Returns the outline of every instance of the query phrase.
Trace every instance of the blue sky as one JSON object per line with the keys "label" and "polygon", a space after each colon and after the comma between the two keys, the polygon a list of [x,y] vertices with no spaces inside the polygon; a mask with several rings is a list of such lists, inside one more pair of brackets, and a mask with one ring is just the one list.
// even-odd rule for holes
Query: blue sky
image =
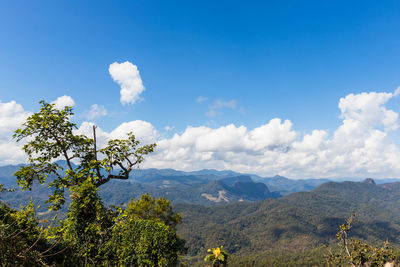
{"label": "blue sky", "polygon": [[[87,113],[93,104],[103,106],[108,114],[92,120],[106,132],[111,132],[124,122],[139,120],[151,123],[160,136],[157,140],[183,134],[189,126],[217,129],[230,124],[247,127],[249,131],[267,123],[272,119],[290,120],[299,139],[317,129],[326,131],[330,138],[343,123],[343,111],[338,108],[340,98],[364,92],[393,93],[400,84],[400,2],[395,1],[316,1],[31,1],[1,1],[0,9],[0,99],[4,104],[14,100],[27,111],[36,111],[40,99],[51,101],[63,95],[69,95],[75,102],[76,121],[80,123],[87,120]],[[120,101],[120,86],[110,77],[109,66],[115,62],[121,63],[127,61],[137,66],[145,89],[140,95],[143,101],[122,105]],[[398,98],[393,97],[384,102],[386,108],[398,113],[400,106]],[[281,173],[300,176],[286,166],[282,172],[279,168],[259,172],[263,174]],[[234,166],[230,163],[203,166],[222,169]],[[394,144],[398,144],[398,131],[384,132],[394,138]],[[364,175],[370,173],[361,167],[360,173],[349,172],[350,175]],[[377,129],[382,129],[383,125],[373,125]],[[204,101],[197,101],[201,96]],[[172,130],[165,130],[166,125]]]}

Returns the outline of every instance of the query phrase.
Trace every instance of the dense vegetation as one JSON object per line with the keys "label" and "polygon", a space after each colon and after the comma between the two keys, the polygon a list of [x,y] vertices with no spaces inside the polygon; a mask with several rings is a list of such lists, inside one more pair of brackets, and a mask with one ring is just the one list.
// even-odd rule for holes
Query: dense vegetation
{"label": "dense vegetation", "polygon": [[[356,212],[358,221],[352,229],[352,236],[379,246],[388,238],[395,248],[399,248],[400,218],[399,202],[400,196],[400,183],[395,183],[375,185],[370,183],[344,182],[342,183],[327,183],[310,192],[301,192],[289,195],[279,199],[270,199],[260,202],[227,204],[211,207],[197,205],[175,204],[175,211],[181,213],[181,217],[173,219],[174,213],[170,207],[165,209],[166,198],[161,201],[146,195],[126,205],[128,211],[132,214],[130,218],[141,219],[149,219],[160,222],[155,215],[157,210],[164,210],[165,218],[170,218],[169,222],[164,219],[164,224],[174,227],[178,225],[178,233],[187,241],[188,255],[181,258],[180,262],[192,266],[204,266],[204,256],[208,248],[223,245],[231,255],[229,266],[300,266],[307,266],[324,265],[328,251],[325,245],[333,244],[339,225],[343,224],[351,213]],[[50,218],[47,213],[41,214],[41,218]],[[121,236],[112,240],[121,242]],[[9,196],[17,192],[9,192]],[[159,208],[155,208],[158,202]]]}
{"label": "dense vegetation", "polygon": [[193,256],[193,260],[200,263],[200,257],[196,260],[196,255],[201,255],[205,249],[216,243],[223,245],[229,253],[233,253],[231,264],[245,263],[253,266],[250,262],[255,262],[257,266],[263,266],[264,263],[283,262],[288,266],[294,266],[300,262],[305,266],[310,266],[323,262],[327,251],[324,246],[334,242],[338,227],[345,222],[349,215],[355,212],[359,222],[354,225],[351,235],[361,240],[367,241],[374,245],[381,245],[387,238],[397,249],[400,244],[400,183],[378,185],[356,182],[331,183],[323,185],[311,192],[301,192],[292,194],[279,199],[268,199],[262,202],[252,203],[241,203],[211,207],[206,207],[195,205],[180,204],[175,206],[176,210],[182,213],[183,223],[178,227],[178,231],[187,242],[189,249],[189,254]]}
{"label": "dense vegetation", "polygon": [[[339,225],[343,224],[351,212],[356,212],[359,222],[355,224],[352,230],[352,236],[379,246],[388,238],[395,248],[399,248],[400,218],[399,202],[400,196],[400,183],[395,183],[375,185],[370,183],[348,182],[341,183],[327,183],[310,192],[301,192],[289,195],[279,199],[270,199],[260,202],[227,204],[210,207],[197,205],[175,204],[175,211],[181,213],[182,224],[178,225],[178,232],[183,239],[187,240],[188,255],[181,258],[181,262],[191,266],[204,266],[203,261],[207,248],[223,245],[230,254],[230,266],[296,266],[300,263],[304,266],[312,266],[324,263],[327,250],[325,245],[333,243]],[[150,207],[157,202],[145,194],[146,205],[139,205],[148,217],[154,212]],[[41,214],[41,218],[50,218],[47,213]],[[137,208],[132,208],[132,204],[127,204],[131,211]],[[14,195],[16,191],[5,194]],[[176,214],[170,210],[165,213]],[[138,218],[138,214],[133,217]]]}

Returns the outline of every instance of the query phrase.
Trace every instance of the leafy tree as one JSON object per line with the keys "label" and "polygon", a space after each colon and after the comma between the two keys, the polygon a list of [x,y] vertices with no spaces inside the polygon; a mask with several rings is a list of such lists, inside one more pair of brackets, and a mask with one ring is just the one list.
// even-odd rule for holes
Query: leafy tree
{"label": "leafy tree", "polygon": [[[64,204],[66,189],[81,184],[89,179],[92,184],[98,187],[113,179],[128,179],[133,167],[143,161],[145,155],[154,151],[155,144],[140,146],[134,135],[129,132],[127,140],[111,139],[104,148],[98,150],[96,144],[96,127],[93,127],[93,138],[73,133],[77,125],[69,120],[73,115],[72,108],[67,106],[60,110],[56,109],[54,105],[41,101],[40,111],[28,117],[22,128],[15,131],[14,137],[17,141],[26,140],[23,149],[28,156],[29,165],[21,167],[15,174],[18,180],[18,184],[24,189],[30,189],[34,180],[44,184],[49,175],[55,178],[49,183],[49,187],[53,188],[53,194],[48,198],[52,208],[58,209]],[[64,159],[67,165],[65,168],[55,161],[57,159]],[[113,172],[114,168],[119,168],[118,173]]]}
{"label": "leafy tree", "polygon": [[[53,228],[49,237],[59,237],[72,253],[68,255],[68,259],[63,259],[65,264],[81,266],[106,265],[161,266],[172,266],[176,264],[179,254],[185,251],[184,241],[178,237],[175,231],[176,226],[181,220],[180,214],[175,214],[168,200],[151,198],[148,194],[136,202],[132,200],[128,207],[128,211],[116,207],[108,209],[104,206],[98,194],[98,187],[113,179],[127,179],[134,166],[142,162],[145,156],[153,151],[156,144],[141,146],[133,134],[129,132],[127,140],[111,139],[103,149],[97,149],[96,140],[96,127],[93,127],[93,138],[77,134],[74,130],[78,127],[69,120],[73,114],[71,106],[60,110],[56,109],[54,105],[41,101],[40,111],[29,117],[22,127],[15,132],[14,137],[17,141],[25,140],[24,150],[28,156],[29,164],[20,168],[15,174],[19,184],[24,190],[32,188],[32,184],[37,181],[43,185],[49,178],[48,185],[53,190],[48,200],[51,209],[59,210],[65,202],[67,190],[71,195],[72,201],[67,214],[67,218],[60,226]],[[58,159],[65,159],[66,166],[61,165]]]}
{"label": "leafy tree", "polygon": [[39,232],[34,215],[32,211],[33,207],[32,203],[29,204],[26,209],[19,212],[10,208],[1,202],[0,207],[0,262],[5,265],[25,265],[30,261],[32,261],[32,265],[40,266],[42,262],[42,258],[38,247],[42,245],[41,242],[37,246],[31,247],[36,241],[44,241],[40,238],[38,239]]}
{"label": "leafy tree", "polygon": [[185,251],[183,240],[178,237],[175,231],[163,223],[155,221],[149,220],[133,219],[131,218],[115,224],[112,237],[106,249],[109,262],[115,265],[122,266],[176,266],[179,255]]}
{"label": "leafy tree", "polygon": [[100,264],[105,260],[101,252],[104,245],[111,237],[112,228],[116,214],[110,209],[106,209],[97,193],[97,187],[92,184],[90,178],[87,181],[79,185],[70,188],[72,201],[67,214],[67,218],[60,227],[56,227],[53,231],[57,236],[61,236],[63,240],[74,252],[74,263],[82,266],[95,265]]}
{"label": "leafy tree", "polygon": [[48,242],[47,238],[49,229],[39,225],[39,221],[37,219],[32,201],[30,201],[27,206],[23,207],[19,210],[15,210],[0,202],[0,266],[49,266],[57,263],[61,264],[64,262],[62,258],[61,253],[67,254],[66,248],[61,245],[58,239],[54,242]]}
{"label": "leafy tree", "polygon": [[228,254],[227,252],[223,250],[223,246],[215,248],[209,249],[206,251],[211,253],[207,255],[204,259],[205,262],[211,262],[213,267],[227,266]]}
{"label": "leafy tree", "polygon": [[157,221],[161,222],[170,227],[174,229],[176,228],[177,224],[181,223],[181,217],[180,213],[175,213],[168,199],[162,197],[157,199],[154,197],[152,197],[147,193],[143,195],[136,202],[133,198],[128,204],[127,211],[127,215],[132,218]]}
{"label": "leafy tree", "polygon": [[339,226],[339,231],[336,236],[337,240],[339,241],[338,246],[334,252],[329,248],[329,253],[326,257],[329,266],[350,266],[355,267],[368,266],[375,267],[382,266],[388,262],[393,262],[397,259],[393,249],[390,247],[390,243],[387,241],[380,247],[374,247],[357,239],[349,238],[349,231],[351,230],[355,217],[353,213],[346,222],[346,223]]}

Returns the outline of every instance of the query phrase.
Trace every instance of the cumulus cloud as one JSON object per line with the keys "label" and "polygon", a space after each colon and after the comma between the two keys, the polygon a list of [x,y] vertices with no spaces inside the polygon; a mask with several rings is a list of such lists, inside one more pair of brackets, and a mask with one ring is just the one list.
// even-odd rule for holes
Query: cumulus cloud
{"label": "cumulus cloud", "polygon": [[[153,166],[173,166],[176,168],[219,168],[240,169],[247,172],[250,165],[252,168],[256,165],[264,158],[266,152],[287,151],[288,147],[294,140],[297,136],[297,133],[291,129],[292,125],[290,121],[283,122],[279,119],[273,119],[266,124],[251,130],[248,129],[244,126],[236,126],[232,124],[214,129],[202,126],[198,127],[189,127],[181,134],[175,134],[172,138],[160,140],[158,143],[157,153],[153,156],[155,160],[147,162]],[[243,166],[248,166],[244,169],[243,170]]]}
{"label": "cumulus cloud", "polygon": [[145,89],[142,82],[137,66],[128,61],[121,63],[113,62],[109,67],[109,72],[113,80],[121,86],[120,94],[121,96],[119,101],[123,104],[133,104],[140,100],[140,95]]}
{"label": "cumulus cloud", "polygon": [[391,110],[387,110],[384,105],[390,99],[398,94],[386,93],[380,93],[372,92],[370,93],[361,93],[356,95],[352,94],[347,95],[345,98],[341,98],[339,102],[339,108],[341,111],[341,117],[349,121],[356,123],[360,123],[363,127],[368,128],[375,127],[379,125],[383,125],[386,129],[390,130],[394,130],[398,128],[398,114]]}
{"label": "cumulus cloud", "polygon": [[[108,132],[104,131],[101,127],[96,127],[96,135],[99,148],[105,146],[110,139],[123,139],[127,138],[127,134],[131,132],[134,134],[137,140],[144,144],[147,144],[155,142],[159,132],[156,131],[151,123],[139,120],[134,120],[136,121],[125,122],[121,124],[112,131]],[[85,135],[90,138],[93,138],[93,129],[94,123],[85,121],[80,126],[75,132],[77,134],[81,134]]]}
{"label": "cumulus cloud", "polygon": [[11,139],[10,139],[6,141],[4,140],[0,140],[0,165],[15,164],[17,164],[22,163],[26,161],[26,156],[22,149],[22,144],[17,143],[15,142]]}
{"label": "cumulus cloud", "polygon": [[219,99],[217,100],[215,100],[211,106],[210,104],[210,106],[206,114],[206,115],[210,117],[214,117],[221,113],[221,109],[227,108],[231,109],[235,109],[237,105],[237,101],[235,100],[224,101]]}
{"label": "cumulus cloud", "polygon": [[110,134],[102,130],[102,128],[97,126],[92,122],[88,122],[86,121],[81,124],[79,128],[74,131],[75,134],[78,134],[85,135],[90,138],[93,138],[94,134],[93,130],[93,126],[96,126],[96,138],[97,146],[100,148],[104,147],[107,143],[110,138]]}
{"label": "cumulus cloud", "polygon": [[20,127],[25,122],[26,118],[32,114],[31,112],[25,111],[21,104],[14,101],[6,102],[0,102],[0,164],[13,164],[23,162],[25,161],[25,156],[21,148],[23,144],[18,144],[12,139],[12,135],[14,131]]}
{"label": "cumulus cloud", "polygon": [[14,131],[22,125],[27,117],[32,114],[29,112],[25,111],[23,107],[19,104],[14,101],[6,102],[4,102],[4,103],[0,101],[0,138],[4,135],[8,135]]}
{"label": "cumulus cloud", "polygon": [[50,103],[55,104],[55,108],[58,109],[62,109],[66,106],[73,106],[75,105],[75,101],[69,96],[66,95],[59,97],[54,101]]}
{"label": "cumulus cloud", "polygon": [[90,120],[94,120],[100,117],[105,116],[108,114],[108,113],[105,107],[101,105],[93,104],[90,110],[86,112],[85,117]]}
{"label": "cumulus cloud", "polygon": [[126,138],[127,134],[127,133],[132,132],[138,140],[141,140],[142,142],[149,143],[156,141],[157,133],[152,124],[148,122],[140,120],[134,120],[136,121],[125,122],[121,124],[115,129],[110,133],[110,138],[115,139],[121,139]]}

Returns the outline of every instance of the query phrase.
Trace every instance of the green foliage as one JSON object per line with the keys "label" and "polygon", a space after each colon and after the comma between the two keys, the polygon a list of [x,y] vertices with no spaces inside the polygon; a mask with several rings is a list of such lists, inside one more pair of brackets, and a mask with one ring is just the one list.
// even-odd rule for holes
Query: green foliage
{"label": "green foliage", "polygon": [[[55,178],[48,185],[54,190],[48,201],[52,204],[52,208],[59,209],[65,202],[65,189],[81,184],[89,178],[96,187],[103,185],[112,179],[128,179],[132,168],[143,161],[144,155],[153,152],[156,143],[139,147],[139,143],[133,134],[129,132],[127,140],[110,140],[104,149],[97,150],[96,143],[96,127],[93,127],[93,140],[84,135],[75,134],[76,125],[69,120],[73,114],[72,108],[68,106],[61,110],[56,109],[54,105],[41,101],[40,111],[28,117],[22,128],[15,131],[14,138],[18,141],[26,139],[27,143],[22,148],[28,156],[29,165],[21,167],[15,174],[18,180],[18,184],[24,189],[30,189],[34,181],[38,181],[43,184],[50,176]],[[64,167],[53,160],[63,158],[68,165]],[[120,169],[117,174],[113,173],[115,167]],[[75,166],[72,161],[79,163]]]}
{"label": "green foliage", "polygon": [[300,252],[290,252],[271,250],[266,252],[260,253],[249,253],[249,255],[231,255],[229,262],[229,267],[242,267],[246,266],[259,267],[271,266],[300,267],[318,267],[316,266],[326,267],[326,264],[324,256],[326,249],[325,247],[320,247],[308,250]]}
{"label": "green foliage", "polygon": [[59,254],[63,249],[58,242],[49,243],[47,239],[48,229],[40,226],[35,214],[35,209],[32,202],[18,210],[13,210],[0,201],[0,262],[1,266],[48,266],[58,262],[58,263],[62,263],[62,259],[60,259]]}
{"label": "green foliage", "polygon": [[72,202],[68,210],[67,219],[63,222],[61,226],[54,229],[55,236],[60,236],[65,243],[73,250],[75,261],[81,265],[93,265],[100,264],[103,260],[102,254],[100,253],[103,245],[110,237],[115,215],[111,210],[106,210],[97,193],[97,187],[91,183],[90,178],[86,182],[82,183],[78,186],[71,187],[71,194]]}
{"label": "green foliage", "polygon": [[13,189],[9,189],[3,186],[5,185],[1,184],[0,185],[0,193],[7,192],[12,192],[16,190]]}
{"label": "green foliage", "polygon": [[127,209],[127,213],[130,218],[134,218],[138,219],[158,221],[163,223],[173,229],[175,229],[178,224],[181,223],[181,217],[180,213],[175,213],[168,199],[162,197],[157,199],[154,197],[152,197],[147,193],[143,195],[136,202],[133,198],[128,204]]}
{"label": "green foliage", "polygon": [[207,255],[204,259],[205,262],[211,262],[213,267],[215,267],[226,266],[228,261],[228,254],[227,252],[223,250],[223,246],[215,248],[209,249],[206,251],[211,253]]}
{"label": "green foliage", "polygon": [[183,241],[177,235],[173,229],[162,223],[150,220],[128,219],[117,223],[114,227],[112,238],[108,244],[108,249],[109,257],[115,265],[124,266],[176,266],[179,254],[185,252]]}
{"label": "green foliage", "polygon": [[381,247],[374,247],[357,239],[349,238],[349,231],[351,230],[355,215],[353,214],[346,222],[346,223],[339,226],[339,231],[336,236],[339,243],[334,253],[330,248],[327,257],[328,265],[337,266],[377,266],[375,267],[382,266],[387,262],[392,262],[396,261],[396,256],[388,241],[385,241]]}
{"label": "green foliage", "polygon": [[[96,127],[93,127],[93,139],[73,133],[77,126],[69,120],[73,114],[71,106],[60,110],[56,109],[54,105],[41,101],[41,108],[39,112],[30,116],[20,129],[15,132],[14,137],[17,141],[26,139],[26,143],[23,148],[28,157],[29,165],[21,167],[15,174],[19,184],[24,190],[31,189],[35,181],[44,184],[48,178],[52,179],[47,185],[53,190],[47,202],[51,203],[50,208],[58,210],[65,202],[65,194],[68,190],[71,194],[72,201],[67,214],[67,219],[59,226],[51,229],[48,235],[49,239],[58,240],[67,246],[65,252],[63,263],[68,265],[87,266],[101,265],[172,266],[176,264],[179,254],[185,251],[184,241],[177,236],[175,228],[180,221],[180,215],[173,212],[168,200],[152,198],[146,195],[136,202],[131,201],[127,212],[121,208],[109,209],[105,208],[97,192],[99,187],[113,179],[127,179],[134,166],[142,162],[146,154],[153,152],[155,144],[146,145],[139,147],[139,143],[133,134],[129,132],[127,140],[111,139],[104,148],[97,150],[96,141]],[[63,158],[66,162],[66,167],[53,160]],[[144,218],[148,220],[141,220],[137,218]]]}
{"label": "green foliage", "polygon": [[40,266],[42,261],[40,253],[36,247],[31,249],[29,249],[36,241],[39,234],[39,230],[36,223],[34,221],[34,215],[32,211],[32,205],[28,205],[25,210],[17,211],[11,209],[2,203],[0,205],[0,262],[5,265],[25,265],[32,260],[33,265]]}
{"label": "green foliage", "polygon": [[373,185],[362,183],[347,182],[343,183],[328,183],[311,192],[298,192],[279,199],[268,199],[262,202],[250,203],[239,203],[209,207],[205,207],[197,205],[179,204],[175,205],[175,210],[181,213],[183,223],[177,227],[178,233],[186,240],[190,256],[202,255],[203,251],[217,243],[222,244],[230,255],[246,255],[250,256],[272,250],[284,253],[298,253],[322,246],[332,241],[337,231],[337,226],[343,223],[352,211],[357,211],[360,222],[356,224],[352,230],[353,237],[375,245],[383,243],[387,239],[397,248],[400,244],[400,188],[399,184]]}
{"label": "green foliage", "polygon": [[119,208],[119,213],[112,228],[112,236],[110,240],[107,244],[104,251],[109,264],[128,266],[175,266],[180,255],[186,252],[185,241],[176,234],[175,228],[177,224],[181,222],[180,214],[174,213],[169,201],[164,198],[157,199],[146,194],[136,201],[131,199],[126,210]]}

